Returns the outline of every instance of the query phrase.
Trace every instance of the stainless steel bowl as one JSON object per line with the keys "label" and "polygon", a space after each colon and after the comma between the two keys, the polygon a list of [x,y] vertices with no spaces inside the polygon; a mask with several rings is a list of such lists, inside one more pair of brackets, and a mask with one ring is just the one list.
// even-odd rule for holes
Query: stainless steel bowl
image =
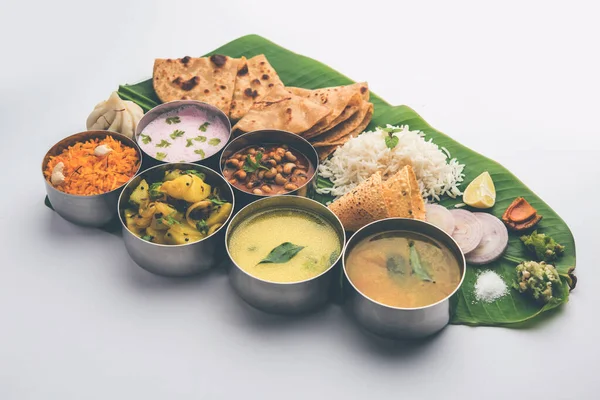
{"label": "stainless steel bowl", "polygon": [[109,136],[136,150],[140,162],[136,174],[138,173],[141,166],[142,156],[141,150],[134,141],[120,134],[108,131],[85,131],[70,136],[55,144],[45,155],[42,162],[42,176],[44,180],[48,197],[53,209],[63,218],[75,224],[92,227],[102,227],[113,221],[117,215],[117,204],[119,196],[125,184],[114,190],[102,194],[87,196],[67,194],[55,188],[44,176],[43,172],[51,157],[59,155],[63,150],[79,142],[84,142],[91,139],[103,139]]}
{"label": "stainless steel bowl", "polygon": [[213,234],[199,241],[187,244],[177,245],[165,245],[153,243],[142,239],[131,232],[127,227],[124,220],[123,213],[127,207],[129,198],[133,190],[138,186],[142,179],[151,178],[155,181],[162,180],[165,170],[178,169],[186,170],[193,169],[206,174],[206,182],[213,187],[219,187],[222,198],[231,202],[234,207],[235,203],[234,196],[230,186],[218,173],[207,167],[190,163],[171,163],[156,166],[145,171],[128,183],[119,198],[118,207],[125,246],[130,256],[139,266],[148,271],[159,275],[180,277],[193,275],[209,269],[218,264],[226,257],[223,242],[225,228],[233,213],[233,211],[223,225]]}
{"label": "stainless steel bowl", "polygon": [[[221,120],[229,130],[229,135],[226,140],[221,142],[219,149],[216,153],[204,159],[198,160],[191,160],[187,162],[206,164],[204,165],[212,164],[211,166],[216,169],[218,162],[220,153],[228,142],[231,136],[231,124],[229,118],[218,108],[210,104],[204,102],[193,100],[176,100],[170,102],[164,103],[157,106],[148,111],[140,120],[136,129],[134,139],[137,141],[140,135],[147,125],[163,114],[185,106],[195,106],[211,115],[215,118]],[[159,165],[167,162],[159,160],[148,154],[142,149],[143,153],[148,159],[153,161],[153,165]]]}
{"label": "stainless steel bowl", "polygon": [[[343,269],[345,277],[345,282],[350,288],[349,298],[350,308],[359,324],[374,334],[391,339],[416,338],[428,336],[442,329],[450,322],[450,298],[458,291],[464,280],[466,264],[464,256],[458,245],[450,235],[432,224],[420,220],[399,218],[391,218],[374,222],[358,230],[350,239],[344,251],[343,260]],[[390,231],[403,231],[420,233],[437,240],[449,248],[456,258],[461,269],[461,279],[456,289],[444,299],[438,302],[427,306],[415,308],[404,308],[388,306],[371,299],[359,291],[348,278],[346,267],[346,260],[353,248],[361,241],[371,235]]]}
{"label": "stainless steel bowl", "polygon": [[[307,140],[296,134],[281,130],[267,129],[269,130],[259,130],[246,133],[232,140],[224,149],[221,155],[220,162],[220,172],[224,177],[225,162],[237,152],[251,145],[280,144],[284,144],[303,154],[307,158],[314,168],[314,174],[305,184],[294,191],[283,194],[307,197],[314,192],[317,176],[317,171],[319,164],[319,159],[317,151]],[[246,192],[232,185],[238,201],[238,206],[246,205],[261,198],[272,197],[274,195],[258,195]]]}
{"label": "stainless steel bowl", "polygon": [[229,240],[233,231],[238,227],[240,223],[251,216],[264,211],[278,209],[289,209],[310,212],[319,216],[331,224],[337,232],[342,249],[345,242],[345,234],[343,226],[339,220],[328,208],[313,200],[304,197],[294,196],[276,196],[259,200],[248,205],[235,215],[227,229],[225,237],[225,245],[232,264],[229,271],[229,278],[231,284],[240,297],[252,306],[266,312],[278,314],[297,314],[312,310],[327,302],[330,285],[334,274],[334,269],[339,271],[335,266],[339,264],[341,256],[336,259],[332,266],[319,275],[303,281],[290,283],[281,283],[266,281],[249,274],[239,267],[232,258],[229,249]]}

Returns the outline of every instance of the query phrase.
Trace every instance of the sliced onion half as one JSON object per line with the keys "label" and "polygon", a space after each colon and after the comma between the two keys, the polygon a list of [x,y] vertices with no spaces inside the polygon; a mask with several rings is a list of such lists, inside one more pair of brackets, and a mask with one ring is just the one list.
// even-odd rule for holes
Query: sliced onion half
{"label": "sliced onion half", "polygon": [[455,229],[452,235],[460,247],[464,254],[466,254],[472,251],[478,246],[482,239],[483,235],[483,227],[479,219],[472,212],[465,210],[458,209],[448,211],[453,215],[455,222]]}
{"label": "sliced onion half", "polygon": [[444,207],[437,204],[426,204],[426,221],[434,225],[443,230],[450,235],[452,235],[454,231],[455,227],[455,221],[453,216],[448,209]]}
{"label": "sliced onion half", "polygon": [[479,265],[487,264],[499,258],[508,246],[508,232],[506,227],[501,220],[490,214],[478,212],[479,213],[473,213],[477,219],[481,222],[483,229],[483,238],[478,246],[466,256],[467,262],[472,264]]}

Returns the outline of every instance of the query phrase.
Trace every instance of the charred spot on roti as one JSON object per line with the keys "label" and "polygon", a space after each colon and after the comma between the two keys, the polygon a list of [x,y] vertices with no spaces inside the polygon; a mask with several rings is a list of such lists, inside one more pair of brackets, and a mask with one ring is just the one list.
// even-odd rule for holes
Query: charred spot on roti
{"label": "charred spot on roti", "polygon": [[177,77],[171,82],[177,85],[181,84],[182,80],[181,81],[181,77]]}
{"label": "charred spot on roti", "polygon": [[252,98],[256,98],[258,96],[258,92],[255,90],[250,89],[252,88],[246,88],[244,92],[245,95]]}
{"label": "charred spot on roti", "polygon": [[261,83],[259,79],[254,79],[252,82],[252,84],[255,84],[260,85]]}
{"label": "charred spot on roti", "polygon": [[218,67],[222,67],[226,63],[227,59],[227,57],[223,55],[215,54],[210,57],[210,61]]}
{"label": "charred spot on roti", "polygon": [[221,85],[220,88],[220,89],[225,90],[226,88],[226,86],[225,85]]}
{"label": "charred spot on roti", "polygon": [[364,94],[367,90],[367,88],[363,86],[363,87],[360,88],[361,95],[362,94]]}
{"label": "charred spot on roti", "polygon": [[248,74],[248,65],[246,64],[238,71],[237,75],[239,76],[243,76],[247,74]]}
{"label": "charred spot on roti", "polygon": [[268,87],[272,87],[275,85],[273,83],[269,83]]}
{"label": "charred spot on roti", "polygon": [[205,89],[204,92],[206,94],[207,94],[211,91],[209,89]]}
{"label": "charred spot on roti", "polygon": [[191,57],[190,56],[187,56],[183,57],[180,61],[181,63],[185,65],[186,64],[191,60]]}
{"label": "charred spot on roti", "polygon": [[264,80],[268,80],[269,79],[269,75],[267,74],[263,74],[261,78]]}
{"label": "charred spot on roti", "polygon": [[260,64],[260,65],[264,65],[265,63],[265,61],[261,61]]}
{"label": "charred spot on roti", "polygon": [[199,84],[200,80],[201,79],[197,76],[194,76],[194,77],[185,82],[181,83],[180,86],[182,90],[189,91]]}

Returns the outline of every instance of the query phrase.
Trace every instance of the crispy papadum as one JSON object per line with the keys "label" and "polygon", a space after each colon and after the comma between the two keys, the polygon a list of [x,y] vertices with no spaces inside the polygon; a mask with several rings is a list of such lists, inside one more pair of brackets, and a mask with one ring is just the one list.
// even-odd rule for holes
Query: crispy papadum
{"label": "crispy papadum", "polygon": [[347,231],[355,231],[372,222],[389,217],[388,209],[382,191],[382,182],[381,175],[378,171],[355,188],[329,205],[329,209],[337,215]]}
{"label": "crispy papadum", "polygon": [[213,105],[222,110],[228,116],[232,100],[236,75],[238,71],[238,66],[241,60],[221,55],[214,55],[209,57],[195,58],[187,56],[180,59],[156,59],[154,64],[153,79],[154,90],[161,101],[166,102],[176,100],[199,100]]}
{"label": "crispy papadum", "polygon": [[239,120],[247,113],[256,101],[260,101],[267,92],[274,86],[284,86],[277,73],[270,64],[265,56],[261,54],[246,60],[245,58],[239,63],[235,84],[229,117],[233,120]]}

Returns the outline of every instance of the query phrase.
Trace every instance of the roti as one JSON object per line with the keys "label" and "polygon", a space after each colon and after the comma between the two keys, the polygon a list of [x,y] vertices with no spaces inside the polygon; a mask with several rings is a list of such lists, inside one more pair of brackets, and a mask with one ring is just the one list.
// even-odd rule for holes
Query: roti
{"label": "roti", "polygon": [[199,100],[216,106],[227,115],[229,115],[233,94],[236,74],[241,60],[221,55],[213,55],[209,57],[195,58],[187,56],[180,59],[156,59],[154,64],[153,79],[154,90],[161,101],[166,102],[177,100]]}
{"label": "roti", "polygon": [[235,84],[229,117],[233,120],[239,120],[247,113],[255,102],[261,100],[270,89],[275,86],[284,86],[277,73],[270,64],[264,54],[261,54],[246,60],[244,57],[239,64],[236,77]]}
{"label": "roti", "polygon": [[329,209],[337,215],[347,231],[355,231],[372,222],[389,217],[388,209],[382,191],[382,183],[381,174],[377,172],[355,188],[329,205]]}
{"label": "roti", "polygon": [[344,143],[351,138],[358,136],[366,127],[370,123],[373,112],[373,104],[368,102],[363,101],[360,110],[347,120],[321,135],[319,135],[317,141],[313,142],[313,146],[318,147],[334,145],[339,145]]}
{"label": "roti", "polygon": [[[315,136],[333,126],[333,122],[341,115],[349,104],[355,104],[360,101],[362,95],[361,91],[368,92],[368,87],[366,83],[356,83],[350,85],[309,90],[300,88],[290,87],[286,88],[291,92],[299,96],[307,98],[313,101],[318,102],[331,109],[331,113],[325,118],[309,130],[302,134],[303,137],[308,138]],[[343,121],[337,121],[338,124]]]}
{"label": "roti", "polygon": [[248,132],[261,129],[278,129],[287,131],[298,134],[309,129],[329,114],[331,110],[323,105],[305,98],[296,95],[287,90],[282,86],[274,86],[265,95],[261,100],[254,103],[248,113],[233,127],[233,131]]}

